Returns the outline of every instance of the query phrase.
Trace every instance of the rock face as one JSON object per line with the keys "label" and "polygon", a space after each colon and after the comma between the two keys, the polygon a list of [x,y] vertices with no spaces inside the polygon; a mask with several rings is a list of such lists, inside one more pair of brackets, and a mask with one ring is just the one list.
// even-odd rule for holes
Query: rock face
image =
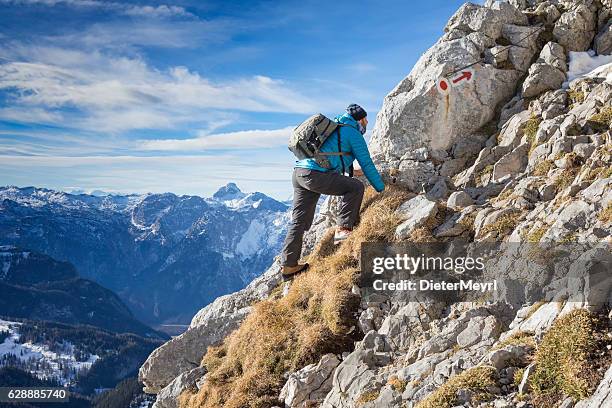
{"label": "rock face", "polygon": [[429,199],[423,195],[419,195],[407,201],[398,208],[397,212],[401,217],[405,219],[396,229],[396,236],[402,239],[406,238],[412,231],[426,223],[431,217],[435,216],[437,209],[437,203]]}
{"label": "rock face", "polygon": [[[493,118],[498,105],[505,103],[513,94],[522,71],[537,50],[533,38],[521,40],[525,33],[533,30],[528,24],[527,18],[514,7],[506,3],[496,3],[490,8],[467,3],[459,9],[451,19],[445,29],[446,34],[419,59],[409,76],[403,80],[385,98],[383,106],[378,115],[371,142],[373,151],[379,154],[379,160],[385,167],[399,169],[399,180],[419,178],[433,184],[436,174],[435,163],[451,158],[461,160],[467,155],[452,154],[451,149],[464,138],[474,133]],[[516,45],[510,49],[508,57],[509,63],[505,69],[496,68],[493,61],[477,63],[483,55],[496,47],[496,40],[502,39]],[[445,79],[448,84],[457,81],[454,87],[448,86],[449,93],[438,92],[436,83],[458,68],[475,63],[468,73],[459,72]],[[414,158],[411,153],[418,149],[425,149],[425,158]],[[417,187],[408,182],[407,186],[413,190]],[[462,168],[465,160],[457,163]],[[475,143],[477,152],[481,148]],[[476,142],[479,137],[471,137]]]}
{"label": "rock face", "polygon": [[596,30],[596,9],[592,1],[571,2],[570,9],[561,15],[553,30],[553,35],[562,46],[568,51],[584,51],[588,49]]}
{"label": "rock face", "polygon": [[[352,293],[362,295],[357,328],[364,336],[341,356],[325,355],[319,362],[289,373],[278,402],[286,407],[365,408],[414,408],[456,375],[470,376],[470,369],[493,370],[494,381],[485,388],[489,401],[480,401],[471,386],[455,390],[451,407],[532,407],[530,383],[537,367],[530,363],[536,348],[558,318],[581,308],[601,315],[612,302],[609,244],[612,233],[612,141],[610,132],[612,105],[612,67],[598,69],[563,86],[568,71],[576,72],[567,52],[606,42],[594,38],[607,30],[609,1],[546,1],[512,0],[505,2],[487,1],[485,7],[467,3],[451,18],[442,37],[417,63],[411,73],[386,97],[373,134],[377,165],[415,195],[399,207],[396,214],[401,220],[395,234],[397,240],[413,240],[417,228],[429,240],[448,243],[499,241],[502,249],[493,267],[504,272],[496,296],[471,302],[422,301],[402,302],[392,294],[372,293],[355,286]],[[192,321],[193,342],[178,338],[177,344],[152,356],[140,375],[150,390],[177,389],[171,380],[194,367],[176,355],[193,346],[192,359],[199,360],[205,346],[227,334],[227,329],[214,339],[210,328],[240,320],[250,310],[243,296],[251,300],[265,297],[276,282],[271,277],[255,295],[234,295],[211,309],[204,309]],[[323,206],[306,241],[306,253],[332,224],[338,205],[330,198]],[[609,369],[593,397],[577,404],[577,408],[610,406],[611,373]],[[446,73],[484,58],[470,69],[473,77],[450,76],[459,82],[447,92],[437,86]],[[547,245],[562,242],[581,246],[569,252],[562,264],[553,261]],[[597,272],[593,277],[583,274],[586,269]],[[565,399],[562,406],[570,406],[575,401]],[[547,24],[539,34],[538,23]]]}
{"label": "rock face", "polygon": [[198,367],[183,373],[178,376],[157,394],[157,398],[152,408],[179,408],[178,402],[178,398],[182,392],[188,389],[196,388],[196,383],[205,375],[206,371],[203,367]]}
{"label": "rock face", "polygon": [[324,398],[331,389],[332,385],[332,375],[340,361],[334,354],[328,354],[323,356],[318,364],[309,365],[305,367],[297,372],[290,375],[285,385],[281,391],[280,400],[284,402],[285,407],[298,408],[304,408],[316,403]]}

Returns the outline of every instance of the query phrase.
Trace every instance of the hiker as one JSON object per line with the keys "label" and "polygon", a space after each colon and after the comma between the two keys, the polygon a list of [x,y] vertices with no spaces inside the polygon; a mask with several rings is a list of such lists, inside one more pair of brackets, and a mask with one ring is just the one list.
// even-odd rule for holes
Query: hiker
{"label": "hiker", "polygon": [[[341,206],[333,243],[338,244],[347,238],[358,221],[361,204],[365,188],[361,181],[350,176],[354,175],[358,177],[365,176],[378,193],[386,187],[371,158],[364,136],[368,122],[366,110],[356,104],[352,104],[347,107],[345,114],[337,116],[333,122],[319,114],[315,126],[325,119],[329,122],[325,128],[326,130],[330,124],[337,127],[318,148],[318,155],[326,156],[328,167],[323,167],[320,160],[310,157],[296,161],[292,177],[292,182],[294,190],[292,218],[282,252],[281,260],[283,277],[290,277],[307,269],[308,264],[298,264],[301,255],[304,232],[311,228],[320,194],[342,196]],[[353,170],[353,162],[356,158],[362,170]],[[349,176],[343,174],[348,170]],[[315,139],[321,139],[320,134]]]}

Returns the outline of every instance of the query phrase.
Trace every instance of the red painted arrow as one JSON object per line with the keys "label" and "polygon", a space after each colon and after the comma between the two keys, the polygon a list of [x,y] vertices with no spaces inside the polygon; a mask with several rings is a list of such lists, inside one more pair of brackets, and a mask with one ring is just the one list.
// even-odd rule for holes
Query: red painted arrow
{"label": "red painted arrow", "polygon": [[451,81],[455,84],[459,82],[464,79],[468,80],[469,82],[470,78],[471,80],[472,74],[470,71],[463,71],[461,76],[457,77]]}

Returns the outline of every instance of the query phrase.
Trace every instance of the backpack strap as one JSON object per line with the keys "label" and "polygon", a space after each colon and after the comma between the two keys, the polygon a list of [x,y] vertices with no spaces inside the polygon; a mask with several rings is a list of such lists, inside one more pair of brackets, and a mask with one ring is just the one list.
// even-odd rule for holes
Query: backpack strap
{"label": "backpack strap", "polygon": [[338,153],[340,153],[339,160],[340,158],[342,169],[342,173],[340,174],[344,175],[345,173],[345,166],[344,161],[342,156],[341,141],[341,131],[340,133],[341,126],[338,126],[337,130],[338,134]]}

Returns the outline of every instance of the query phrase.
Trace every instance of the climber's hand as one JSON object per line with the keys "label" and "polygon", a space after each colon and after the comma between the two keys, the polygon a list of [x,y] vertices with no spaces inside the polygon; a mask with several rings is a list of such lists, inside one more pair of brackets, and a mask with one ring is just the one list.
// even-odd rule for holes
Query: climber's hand
{"label": "climber's hand", "polygon": [[364,175],[363,170],[359,169],[354,169],[353,172],[353,176],[356,177],[363,177]]}

